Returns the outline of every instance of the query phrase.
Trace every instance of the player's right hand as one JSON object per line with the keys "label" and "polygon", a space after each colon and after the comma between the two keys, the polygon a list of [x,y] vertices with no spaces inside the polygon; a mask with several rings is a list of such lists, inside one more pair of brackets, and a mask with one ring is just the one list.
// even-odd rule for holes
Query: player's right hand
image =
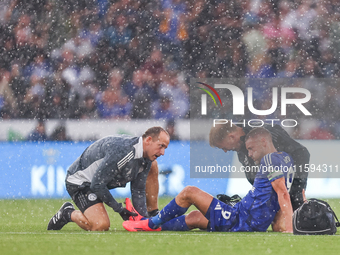
{"label": "player's right hand", "polygon": [[132,216],[138,216],[138,214],[134,212],[132,212],[126,209],[127,208],[122,208],[124,209],[119,213],[122,218],[124,221],[129,220],[129,217]]}

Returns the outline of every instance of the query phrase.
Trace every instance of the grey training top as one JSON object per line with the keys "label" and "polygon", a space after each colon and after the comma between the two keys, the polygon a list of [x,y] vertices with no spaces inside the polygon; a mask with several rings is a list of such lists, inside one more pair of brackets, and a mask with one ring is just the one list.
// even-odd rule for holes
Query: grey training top
{"label": "grey training top", "polygon": [[142,137],[132,137],[123,135],[121,136],[111,136],[105,137],[95,142],[86,149],[82,154],[68,169],[66,179],[67,183],[73,185],[90,185],[91,190],[105,203],[109,206],[113,208],[114,211],[119,212],[123,209],[122,204],[117,202],[113,197],[109,190],[118,187],[125,187],[127,182],[131,182],[131,192],[133,205],[141,215],[146,216],[147,214],[145,190],[146,181],[152,162],[148,159],[143,158],[143,142]]}

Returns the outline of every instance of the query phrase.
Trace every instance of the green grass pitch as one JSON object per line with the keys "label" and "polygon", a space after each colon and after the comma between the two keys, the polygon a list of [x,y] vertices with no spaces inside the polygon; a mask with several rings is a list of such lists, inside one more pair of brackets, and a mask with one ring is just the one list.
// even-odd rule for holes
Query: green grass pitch
{"label": "green grass pitch", "polygon": [[[52,215],[59,209],[64,200],[0,200],[0,255],[14,254],[37,255],[57,254],[68,255],[82,254],[101,255],[129,254],[134,255],[146,254],[150,255],[157,254],[178,254],[182,255],[189,254],[286,254],[306,254],[310,255],[317,254],[340,254],[340,232],[333,236],[295,236],[291,234],[275,233],[270,231],[263,233],[209,233],[202,231],[178,232],[142,232],[132,233],[125,231],[121,225],[122,221],[119,215],[108,209],[111,222],[111,228],[108,232],[100,233],[85,232],[72,223],[68,224],[60,231],[46,231],[47,224]],[[340,217],[340,199],[329,199],[328,202]],[[170,198],[160,198],[160,209],[170,200]]]}

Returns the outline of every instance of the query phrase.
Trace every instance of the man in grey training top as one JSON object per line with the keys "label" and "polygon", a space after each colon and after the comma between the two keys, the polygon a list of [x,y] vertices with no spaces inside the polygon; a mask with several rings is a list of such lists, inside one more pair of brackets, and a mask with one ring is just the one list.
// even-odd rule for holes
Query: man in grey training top
{"label": "man in grey training top", "polygon": [[[50,219],[47,230],[59,230],[67,223],[73,221],[80,227],[86,230],[95,231],[104,231],[109,229],[110,225],[110,221],[106,210],[103,203],[107,204],[125,220],[128,220],[130,216],[136,216],[137,214],[126,209],[114,199],[109,190],[119,187],[125,187],[128,182],[131,182],[131,192],[133,205],[142,216],[148,216],[146,201],[146,184],[149,172],[152,164],[159,156],[163,155],[170,142],[169,134],[162,127],[152,127],[145,132],[142,137],[118,136],[111,136],[105,137],[97,141],[88,147],[82,154],[68,169],[66,179],[66,189],[77,206],[80,210],[75,210],[72,203],[66,202],[54,216]],[[153,185],[149,180],[147,185]]]}

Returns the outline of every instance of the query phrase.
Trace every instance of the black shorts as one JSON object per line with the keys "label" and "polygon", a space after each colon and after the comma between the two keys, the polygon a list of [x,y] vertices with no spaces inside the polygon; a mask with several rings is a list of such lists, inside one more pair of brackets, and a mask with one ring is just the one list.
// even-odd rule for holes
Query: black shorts
{"label": "black shorts", "polygon": [[66,184],[66,188],[73,201],[74,201],[76,205],[83,214],[87,208],[99,203],[104,203],[97,196],[97,195],[92,192],[89,186],[90,185],[74,185],[67,183]]}

